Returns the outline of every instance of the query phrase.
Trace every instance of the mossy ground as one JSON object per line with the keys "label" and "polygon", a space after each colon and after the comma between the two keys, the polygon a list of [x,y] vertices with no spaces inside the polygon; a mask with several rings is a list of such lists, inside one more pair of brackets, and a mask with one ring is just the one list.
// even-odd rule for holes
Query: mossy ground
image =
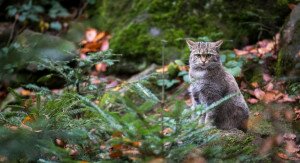
{"label": "mossy ground", "polygon": [[[164,52],[167,60],[185,58],[186,48],[184,38],[193,38],[196,40],[206,38],[214,40],[221,39],[225,41],[223,48],[227,49],[241,45],[256,42],[258,36],[263,36],[270,37],[274,31],[273,27],[279,26],[283,23],[281,18],[288,14],[288,8],[281,3],[272,2],[268,3],[258,0],[254,2],[252,1],[234,1],[214,1],[210,0],[200,1],[195,0],[187,1],[179,0],[175,1],[157,0],[150,1],[142,0],[125,0],[117,3],[107,0],[97,2],[100,7],[92,11],[94,15],[93,24],[103,30],[112,32],[111,47],[115,52],[124,54],[121,62],[125,62],[134,60],[136,65],[143,63],[149,64],[153,62],[160,63],[161,59],[162,43],[163,40],[167,41]],[[134,73],[140,70],[130,65],[130,69],[125,66],[117,69],[118,71]],[[270,27],[271,31],[265,32],[259,28],[259,24]],[[277,17],[272,13],[280,10],[281,15]]]}
{"label": "mossy ground", "polygon": [[192,160],[198,157],[204,158],[210,162],[271,162],[272,159],[274,159],[272,153],[277,152],[282,149],[278,146],[273,146],[271,151],[270,149],[267,154],[262,152],[263,145],[271,139],[278,134],[289,133],[293,132],[292,124],[287,120],[285,116],[287,111],[291,111],[292,107],[286,104],[266,104],[258,103],[260,104],[250,105],[251,111],[248,128],[248,132],[244,133],[238,130],[230,130],[228,131],[215,129],[209,134],[216,134],[218,138],[211,141],[203,146],[198,147],[187,156],[187,158]]}

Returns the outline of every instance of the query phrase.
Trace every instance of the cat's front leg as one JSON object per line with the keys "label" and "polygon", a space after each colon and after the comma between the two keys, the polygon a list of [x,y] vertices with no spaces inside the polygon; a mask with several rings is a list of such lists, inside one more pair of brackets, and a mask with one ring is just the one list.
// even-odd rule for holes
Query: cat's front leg
{"label": "cat's front leg", "polygon": [[[198,96],[194,94],[195,95],[191,94],[191,98],[192,104],[191,108],[194,112],[196,108],[199,104],[200,106],[199,98],[194,98]],[[200,124],[204,124],[205,120],[206,113],[205,115],[205,113],[201,115],[199,122]],[[193,114],[192,117],[192,119],[198,119],[198,118],[197,114]]]}
{"label": "cat's front leg", "polygon": [[206,126],[212,127],[213,125],[214,127],[214,122],[215,116],[213,112],[211,111],[209,112],[207,112],[205,118],[204,122]]}
{"label": "cat's front leg", "polygon": [[200,124],[205,124],[206,114],[205,112],[202,116],[201,114],[200,121],[199,120]]}

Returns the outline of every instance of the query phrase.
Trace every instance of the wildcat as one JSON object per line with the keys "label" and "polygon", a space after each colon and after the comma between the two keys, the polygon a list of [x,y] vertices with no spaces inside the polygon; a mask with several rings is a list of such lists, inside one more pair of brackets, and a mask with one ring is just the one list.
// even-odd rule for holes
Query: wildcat
{"label": "wildcat", "polygon": [[217,101],[230,94],[239,93],[239,94],[226,101],[212,110],[204,114],[201,118],[200,123],[203,123],[215,126],[220,129],[228,130],[236,128],[245,132],[247,131],[247,123],[249,116],[249,110],[243,96],[240,92],[239,88],[233,76],[227,72],[225,70],[221,63],[219,52],[219,49],[223,42],[222,40],[215,42],[194,42],[190,40],[187,40],[187,43],[190,50],[191,51],[189,61],[190,68],[189,71],[189,75],[191,80],[190,91],[193,105],[192,108],[199,104],[203,104],[204,106],[208,106]]}

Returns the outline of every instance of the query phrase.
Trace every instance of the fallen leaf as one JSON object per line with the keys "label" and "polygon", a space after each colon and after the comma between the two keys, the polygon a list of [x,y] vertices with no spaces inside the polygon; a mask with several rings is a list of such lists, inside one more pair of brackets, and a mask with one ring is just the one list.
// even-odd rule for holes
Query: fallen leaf
{"label": "fallen leaf", "polygon": [[95,67],[96,71],[101,72],[106,72],[107,68],[107,64],[102,62],[95,65]]}
{"label": "fallen leaf", "polygon": [[85,33],[85,37],[87,42],[93,42],[97,35],[97,30],[93,28],[88,29]]}
{"label": "fallen leaf", "polygon": [[254,95],[257,99],[262,100],[264,98],[265,94],[266,93],[259,88],[256,88],[254,91]]}
{"label": "fallen leaf", "polygon": [[256,112],[252,115],[257,116],[261,114],[258,112]]}
{"label": "fallen leaf", "polygon": [[57,145],[61,147],[64,147],[65,145],[65,143],[60,139],[55,139],[56,146]]}
{"label": "fallen leaf", "polygon": [[96,42],[104,38],[106,34],[105,32],[99,32],[93,40],[93,42]]}
{"label": "fallen leaf", "polygon": [[295,141],[291,140],[290,140],[286,141],[286,143],[285,150],[290,154],[294,154],[299,151],[300,151],[299,147],[296,145]]}
{"label": "fallen leaf", "polygon": [[259,86],[258,82],[252,82],[251,85],[252,87],[257,88]]}
{"label": "fallen leaf", "polygon": [[157,69],[156,72],[159,73],[167,72],[168,68],[168,65],[167,65],[162,68]]}
{"label": "fallen leaf", "polygon": [[80,58],[82,59],[86,59],[87,57],[85,53],[86,53],[90,50],[86,49],[85,50],[81,50],[84,52],[80,54]]}
{"label": "fallen leaf", "polygon": [[273,90],[274,86],[271,82],[269,83],[264,87],[265,89],[265,90],[269,91]]}
{"label": "fallen leaf", "polygon": [[251,99],[247,99],[247,103],[248,102],[251,104],[255,104],[259,101],[258,100],[254,98],[249,98]]}
{"label": "fallen leaf", "polygon": [[132,146],[137,148],[141,147],[142,143],[139,141],[134,141],[133,143],[132,141]]}
{"label": "fallen leaf", "polygon": [[266,92],[263,97],[263,101],[266,103],[269,103],[278,100],[276,98],[276,94],[272,92]]}
{"label": "fallen leaf", "polygon": [[23,96],[30,96],[31,95],[31,91],[23,89],[20,91],[20,94]]}
{"label": "fallen leaf", "polygon": [[167,135],[171,133],[172,132],[174,131],[170,128],[165,128],[162,132],[163,135]]}
{"label": "fallen leaf", "polygon": [[254,45],[249,45],[247,46],[246,46],[242,49],[246,51],[250,51],[256,48],[255,47]]}
{"label": "fallen leaf", "polygon": [[272,79],[270,75],[265,73],[263,73],[263,80],[267,82],[268,82]]}
{"label": "fallen leaf", "polygon": [[69,153],[70,156],[77,156],[79,154],[78,150],[74,149],[71,149]]}
{"label": "fallen leaf", "polygon": [[296,99],[289,97],[288,94],[284,94],[282,99],[278,100],[279,103],[290,102],[295,102],[296,100]]}
{"label": "fallen leaf", "polygon": [[238,56],[242,56],[248,54],[249,52],[245,50],[242,50],[234,49],[235,54]]}
{"label": "fallen leaf", "polygon": [[292,133],[285,133],[283,136],[284,139],[287,140],[295,140],[296,139],[296,135]]}
{"label": "fallen leaf", "polygon": [[287,160],[288,158],[288,156],[286,154],[282,153],[277,153],[277,156],[283,159]]}
{"label": "fallen leaf", "polygon": [[108,40],[104,40],[102,43],[102,45],[100,49],[102,51],[108,50],[109,48],[109,41]]}
{"label": "fallen leaf", "polygon": [[23,124],[26,124],[28,122],[33,122],[33,118],[32,117],[28,115],[28,116],[25,117],[22,121]]}

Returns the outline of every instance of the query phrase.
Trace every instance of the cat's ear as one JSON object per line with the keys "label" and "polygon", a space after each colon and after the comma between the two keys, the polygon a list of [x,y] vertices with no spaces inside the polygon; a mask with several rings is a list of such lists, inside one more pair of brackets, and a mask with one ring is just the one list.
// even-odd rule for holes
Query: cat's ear
{"label": "cat's ear", "polygon": [[192,49],[195,44],[196,43],[188,39],[186,41],[190,50]]}
{"label": "cat's ear", "polygon": [[222,44],[223,44],[223,40],[218,40],[220,41],[216,41],[215,44],[216,49],[219,50]]}

